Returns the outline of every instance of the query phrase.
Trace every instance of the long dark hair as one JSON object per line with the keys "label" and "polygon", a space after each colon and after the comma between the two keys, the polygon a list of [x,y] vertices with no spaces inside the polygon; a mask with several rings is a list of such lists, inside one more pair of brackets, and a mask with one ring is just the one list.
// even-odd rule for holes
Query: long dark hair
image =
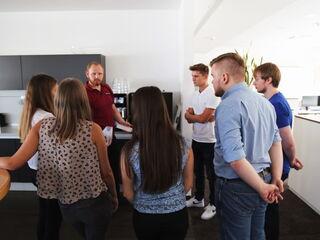
{"label": "long dark hair", "polygon": [[21,115],[20,122],[19,134],[21,141],[24,141],[31,127],[32,118],[37,109],[41,109],[47,112],[54,113],[54,102],[52,92],[53,88],[57,85],[57,81],[52,77],[48,75],[44,74],[39,74],[32,77],[28,83],[23,108]]}
{"label": "long dark hair", "polygon": [[165,101],[159,88],[152,86],[148,87],[143,87],[137,90],[133,96],[133,138],[125,145],[124,150],[126,165],[126,174],[131,177],[128,161],[129,156],[135,143],[139,143],[140,166],[143,177],[142,188],[144,192],[151,193],[157,193],[166,191],[174,184],[178,181],[182,171],[181,166],[182,150],[181,146],[182,140],[173,127],[171,122],[169,116]]}

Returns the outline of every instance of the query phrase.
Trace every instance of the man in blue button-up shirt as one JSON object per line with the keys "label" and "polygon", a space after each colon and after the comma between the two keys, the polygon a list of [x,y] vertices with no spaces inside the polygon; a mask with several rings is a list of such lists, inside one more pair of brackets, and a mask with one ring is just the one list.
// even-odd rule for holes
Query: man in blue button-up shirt
{"label": "man in blue button-up shirt", "polygon": [[[210,64],[215,94],[222,100],[216,111],[216,121],[215,132],[217,140],[215,148],[215,157],[214,162],[216,174],[218,178],[216,184],[216,199],[217,213],[219,218],[221,239],[233,240],[250,239],[258,240],[265,239],[264,232],[264,216],[267,203],[278,201],[283,190],[283,184],[281,180],[282,160],[281,140],[276,123],[276,116],[273,107],[266,99],[249,89],[244,83],[244,61],[237,53],[226,53],[212,60]],[[272,184],[269,184],[272,177]]]}

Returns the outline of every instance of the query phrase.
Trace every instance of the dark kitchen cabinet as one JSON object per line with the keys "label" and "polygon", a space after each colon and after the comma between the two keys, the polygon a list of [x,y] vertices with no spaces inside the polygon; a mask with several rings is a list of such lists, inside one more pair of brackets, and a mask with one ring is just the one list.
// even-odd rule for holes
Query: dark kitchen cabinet
{"label": "dark kitchen cabinet", "polygon": [[13,155],[16,151],[17,150],[16,146],[16,142],[20,140],[14,139],[0,139],[0,155],[1,157],[5,156],[9,156]]}
{"label": "dark kitchen cabinet", "polygon": [[44,73],[52,76],[60,82],[63,79],[67,77],[74,77],[79,79],[83,82],[86,82],[85,72],[87,64],[93,61],[95,61],[101,64],[105,67],[105,56],[98,54],[75,54],[71,55],[36,55],[14,56],[0,56],[0,90],[21,90],[26,89],[28,82],[31,78],[33,76],[40,73]]}
{"label": "dark kitchen cabinet", "polygon": [[21,65],[20,56],[0,56],[0,90],[19,90],[23,89],[22,83],[21,70]]}
{"label": "dark kitchen cabinet", "polygon": [[77,78],[83,82],[87,81],[86,80],[85,72],[87,64],[90,62],[95,61],[102,64],[105,68],[105,56],[98,54],[80,54],[78,55],[47,55],[21,56],[22,74],[23,88],[26,88],[28,82],[32,76],[40,73],[44,73],[52,76],[60,82],[62,80],[67,77],[73,77]]}
{"label": "dark kitchen cabinet", "polygon": [[[11,156],[18,150],[21,145],[21,144],[19,139],[0,139],[0,156]],[[30,171],[28,166],[26,162],[23,166],[18,169],[13,171],[8,171],[10,172],[11,182],[31,182]]]}

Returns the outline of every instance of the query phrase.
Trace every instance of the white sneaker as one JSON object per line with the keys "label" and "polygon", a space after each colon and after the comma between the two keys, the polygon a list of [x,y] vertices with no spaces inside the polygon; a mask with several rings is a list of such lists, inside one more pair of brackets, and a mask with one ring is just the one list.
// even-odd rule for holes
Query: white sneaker
{"label": "white sneaker", "polygon": [[200,201],[198,200],[194,197],[190,198],[190,199],[186,201],[186,206],[189,207],[204,207],[204,199],[200,200]]}
{"label": "white sneaker", "polygon": [[202,213],[201,218],[201,219],[206,220],[208,220],[214,217],[216,213],[216,207],[213,205],[209,204],[205,207],[205,211]]}
{"label": "white sneaker", "polygon": [[190,189],[186,194],[187,197],[191,197],[192,195],[192,190]]}

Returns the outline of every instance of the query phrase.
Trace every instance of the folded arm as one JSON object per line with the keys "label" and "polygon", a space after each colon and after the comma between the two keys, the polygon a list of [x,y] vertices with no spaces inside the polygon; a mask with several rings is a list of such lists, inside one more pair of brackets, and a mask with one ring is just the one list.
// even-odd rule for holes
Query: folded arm
{"label": "folded arm", "polygon": [[196,123],[194,122],[203,123],[210,122],[214,121],[214,115],[215,109],[211,108],[205,108],[205,110],[200,114],[194,114],[194,112],[189,110],[191,109],[189,108],[185,113],[185,118],[188,122],[189,123]]}

